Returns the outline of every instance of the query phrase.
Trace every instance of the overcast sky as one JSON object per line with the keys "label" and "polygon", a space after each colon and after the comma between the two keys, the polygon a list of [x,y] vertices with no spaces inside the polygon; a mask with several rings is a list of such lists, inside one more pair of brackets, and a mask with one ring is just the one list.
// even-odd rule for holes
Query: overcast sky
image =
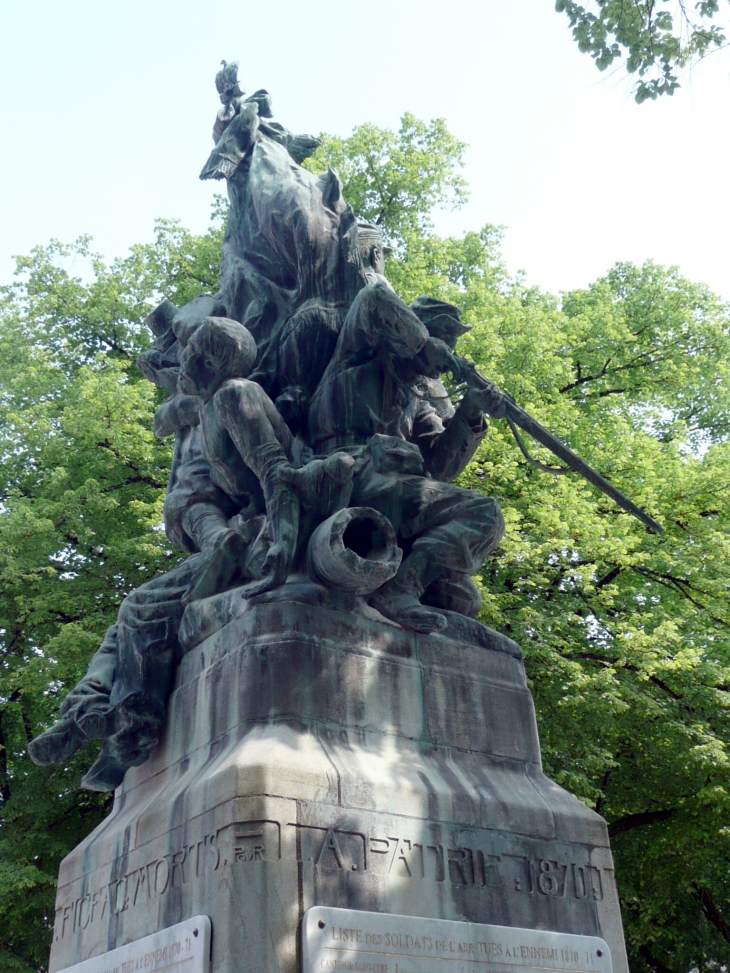
{"label": "overcast sky", "polygon": [[674,97],[636,107],[622,72],[602,76],[574,46],[565,16],[555,13],[553,0],[323,0],[207,3],[193,0],[0,0],[0,105],[4,150],[0,156],[0,282],[11,279],[13,256],[55,237],[65,241],[91,233],[97,249],[109,259],[152,237],[155,217],[177,217],[195,232],[207,227],[212,194],[222,186],[197,180],[212,145],[210,131],[218,104],[213,78],[221,58],[241,60],[241,84],[249,93],[263,86],[272,94],[275,118],[294,131],[345,135],[363,121],[393,127],[407,110],[424,119],[444,116],[455,135],[469,144],[466,172],[472,195],[466,208],[437,217],[439,231],[458,233],[490,223],[506,226],[504,253],[511,270],[525,270],[529,282],[555,292],[586,285],[619,260],[673,264],[730,300],[728,229],[730,222],[730,53],[708,57]]}

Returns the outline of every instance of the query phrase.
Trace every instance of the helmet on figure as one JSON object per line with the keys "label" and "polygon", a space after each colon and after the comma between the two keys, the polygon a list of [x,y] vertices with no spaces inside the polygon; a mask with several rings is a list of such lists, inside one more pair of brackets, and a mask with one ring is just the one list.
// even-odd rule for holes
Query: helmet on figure
{"label": "helmet on figure", "polygon": [[233,61],[229,62],[221,60],[222,68],[217,72],[215,80],[216,86],[220,99],[223,104],[228,104],[233,98],[241,96],[244,94],[239,85],[238,78],[238,73],[239,61]]}

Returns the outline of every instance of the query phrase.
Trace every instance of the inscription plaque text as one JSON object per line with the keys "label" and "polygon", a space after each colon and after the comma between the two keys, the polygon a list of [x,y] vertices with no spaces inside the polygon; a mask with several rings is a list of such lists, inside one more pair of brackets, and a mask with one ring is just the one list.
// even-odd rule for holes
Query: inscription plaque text
{"label": "inscription plaque text", "polygon": [[596,937],[492,925],[394,915],[316,906],[306,911],[302,925],[303,973],[328,973],[333,970],[351,973],[523,973],[530,971],[565,973],[612,973],[609,948],[604,940]]}
{"label": "inscription plaque text", "polygon": [[136,973],[141,970],[145,973],[205,973],[209,972],[210,952],[210,919],[206,916],[197,916],[136,941],[107,952],[60,971],[60,973]]}

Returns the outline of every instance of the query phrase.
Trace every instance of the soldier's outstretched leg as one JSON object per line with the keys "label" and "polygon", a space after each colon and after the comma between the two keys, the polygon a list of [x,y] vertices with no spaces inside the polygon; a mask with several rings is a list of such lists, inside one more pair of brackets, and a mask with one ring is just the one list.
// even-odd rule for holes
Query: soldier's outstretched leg
{"label": "soldier's outstretched leg", "polygon": [[100,647],[92,658],[85,674],[60,705],[61,719],[28,744],[28,751],[35,764],[42,765],[58,764],[66,760],[82,746],[91,741],[103,738],[111,733],[113,724],[112,716],[113,710],[110,699],[116,665],[117,639],[117,624],[108,629]]}
{"label": "soldier's outstretched leg", "polygon": [[193,555],[173,570],[139,587],[127,597],[120,608],[117,623],[116,662],[110,701],[113,712],[113,732],[108,734],[100,756],[82,781],[86,788],[96,790],[111,790],[120,784],[126,768],[144,762],[157,741],[164,725],[167,705],[178,657],[178,630],[184,609],[183,596],[196,579],[205,559],[201,555]]}

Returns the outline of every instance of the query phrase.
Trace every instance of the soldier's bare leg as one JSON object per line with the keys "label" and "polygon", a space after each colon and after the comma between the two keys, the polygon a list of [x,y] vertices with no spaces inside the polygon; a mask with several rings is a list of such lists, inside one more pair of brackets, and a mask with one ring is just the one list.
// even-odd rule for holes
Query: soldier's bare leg
{"label": "soldier's bare leg", "polygon": [[325,507],[324,516],[331,512],[333,505],[347,503],[354,464],[349,455],[337,454],[325,459],[317,459],[298,469],[291,463],[293,437],[272,401],[257,383],[244,379],[227,381],[213,399],[216,426],[212,428],[211,441],[219,428],[226,431],[244,464],[256,475],[264,494],[271,544],[262,567],[262,577],[247,586],[244,594],[250,597],[283,584],[292,567],[297,548],[301,512]]}

